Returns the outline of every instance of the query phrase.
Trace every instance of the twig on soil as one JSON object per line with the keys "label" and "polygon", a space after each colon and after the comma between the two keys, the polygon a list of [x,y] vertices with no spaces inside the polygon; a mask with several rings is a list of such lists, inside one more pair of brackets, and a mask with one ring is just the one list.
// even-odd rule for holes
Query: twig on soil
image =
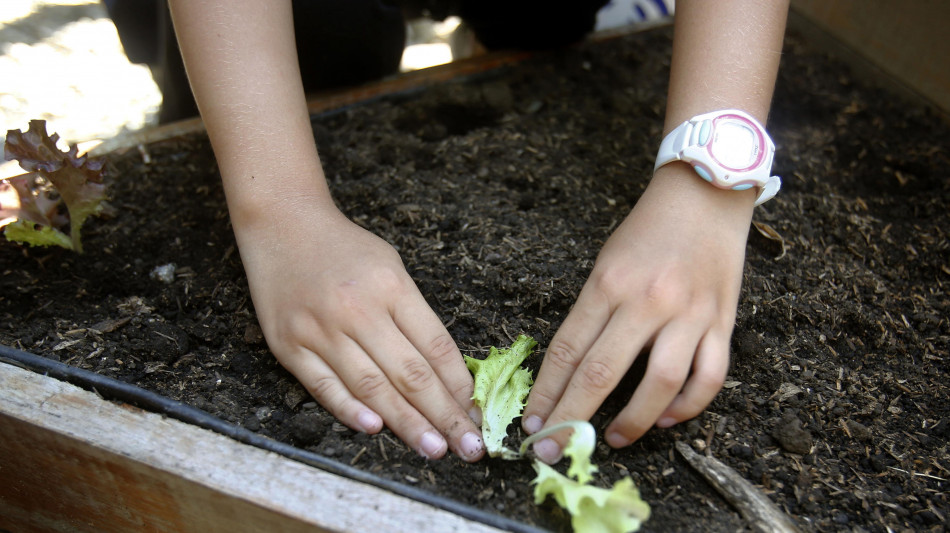
{"label": "twig on soil", "polygon": [[351,466],[355,465],[359,460],[367,451],[367,447],[363,446],[361,450],[354,456],[350,462]]}
{"label": "twig on soil", "polygon": [[389,461],[389,458],[385,448],[384,440],[380,439],[376,442],[378,442],[380,453],[381,455],[385,461]]}
{"label": "twig on soil", "polygon": [[801,531],[794,522],[758,489],[728,466],[714,458],[700,455],[684,442],[676,442],[675,447],[688,463],[702,475],[730,504],[734,506],[749,523],[753,530],[764,533],[797,533]]}
{"label": "twig on soil", "polygon": [[887,466],[889,469],[906,474],[912,476],[918,476],[945,482],[949,480],[933,475],[916,472],[913,472],[891,466]]}

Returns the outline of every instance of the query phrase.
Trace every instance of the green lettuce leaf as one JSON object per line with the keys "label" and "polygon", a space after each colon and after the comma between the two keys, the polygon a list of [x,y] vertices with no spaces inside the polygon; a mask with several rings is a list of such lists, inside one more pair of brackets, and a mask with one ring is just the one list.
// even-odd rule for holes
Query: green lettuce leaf
{"label": "green lettuce leaf", "polygon": [[537,343],[533,338],[521,334],[509,348],[501,350],[491,347],[488,357],[483,360],[465,356],[465,363],[474,376],[474,402],[482,411],[482,435],[487,451],[491,457],[501,457],[507,459],[516,459],[521,456],[515,451],[504,447],[503,441],[507,434],[507,427],[516,417],[520,416],[533,381],[530,370],[519,367]]}
{"label": "green lettuce leaf", "polygon": [[626,477],[616,482],[610,490],[582,483],[561,474],[551,467],[535,459],[534,467],[539,476],[534,480],[535,486],[534,495],[536,504],[541,504],[549,496],[553,496],[557,503],[572,515],[572,529],[578,533],[625,533],[637,531],[650,514],[650,506],[640,498],[639,492],[630,478]]}
{"label": "green lettuce leaf", "polygon": [[72,240],[67,235],[56,229],[48,226],[40,225],[28,220],[18,220],[6,226],[4,230],[4,235],[8,240],[34,246],[49,246],[54,245],[69,249],[73,248]]}
{"label": "green lettuce leaf", "polygon": [[571,460],[566,476],[536,459],[533,466],[538,475],[533,482],[535,503],[541,505],[549,496],[571,514],[573,531],[583,533],[625,533],[637,531],[650,514],[650,506],[640,498],[639,491],[628,476],[616,482],[610,489],[590,485],[598,468],[591,461],[596,445],[596,432],[589,422],[577,420],[568,421],[550,426],[526,438],[517,451],[506,448],[503,444],[509,424],[522,413],[525,399],[533,382],[530,372],[519,366],[537,344],[531,337],[520,335],[510,348],[502,350],[492,347],[488,357],[482,360],[465,356],[467,367],[474,374],[475,388],[473,399],[483,412],[483,440],[490,456],[511,459],[523,458],[530,444],[569,428],[572,432],[562,453]]}
{"label": "green lettuce leaf", "polygon": [[574,431],[563,451],[564,456],[571,458],[571,464],[566,474],[582,485],[593,481],[593,474],[597,472],[597,467],[591,463],[596,441],[596,433],[592,425],[587,422],[574,423]]}

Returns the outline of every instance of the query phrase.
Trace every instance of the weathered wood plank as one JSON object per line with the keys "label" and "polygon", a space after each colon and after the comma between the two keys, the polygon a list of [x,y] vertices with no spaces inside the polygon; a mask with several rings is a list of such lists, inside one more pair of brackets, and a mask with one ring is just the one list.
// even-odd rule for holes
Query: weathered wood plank
{"label": "weathered wood plank", "polygon": [[378,488],[344,478],[160,415],[103,400],[92,392],[9,365],[0,364],[0,529],[19,532],[45,531],[114,532],[136,531],[201,532],[266,531],[270,532],[357,531],[498,531],[490,527]]}

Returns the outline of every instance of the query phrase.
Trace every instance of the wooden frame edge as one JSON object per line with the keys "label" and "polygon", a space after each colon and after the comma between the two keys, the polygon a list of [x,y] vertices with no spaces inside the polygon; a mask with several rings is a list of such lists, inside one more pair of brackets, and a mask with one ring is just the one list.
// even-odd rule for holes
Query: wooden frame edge
{"label": "wooden frame edge", "polygon": [[332,474],[212,432],[130,406],[107,401],[90,391],[10,365],[0,364],[0,531],[154,531],[158,532],[309,531],[451,531],[498,532],[495,528],[375,487]]}

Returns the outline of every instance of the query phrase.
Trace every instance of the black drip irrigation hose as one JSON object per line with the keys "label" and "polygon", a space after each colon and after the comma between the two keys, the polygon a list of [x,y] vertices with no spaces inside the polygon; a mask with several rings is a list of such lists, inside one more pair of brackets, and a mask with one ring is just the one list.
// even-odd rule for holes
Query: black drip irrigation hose
{"label": "black drip irrigation hose", "polygon": [[492,527],[517,533],[541,533],[545,530],[490,513],[463,503],[380,477],[328,458],[260,435],[211,415],[199,409],[168,398],[134,385],[0,344],[0,363],[6,363],[60,380],[97,393],[105,399],[127,403],[142,409],[221,434],[242,443],[266,450],[345,478],[370,485]]}

